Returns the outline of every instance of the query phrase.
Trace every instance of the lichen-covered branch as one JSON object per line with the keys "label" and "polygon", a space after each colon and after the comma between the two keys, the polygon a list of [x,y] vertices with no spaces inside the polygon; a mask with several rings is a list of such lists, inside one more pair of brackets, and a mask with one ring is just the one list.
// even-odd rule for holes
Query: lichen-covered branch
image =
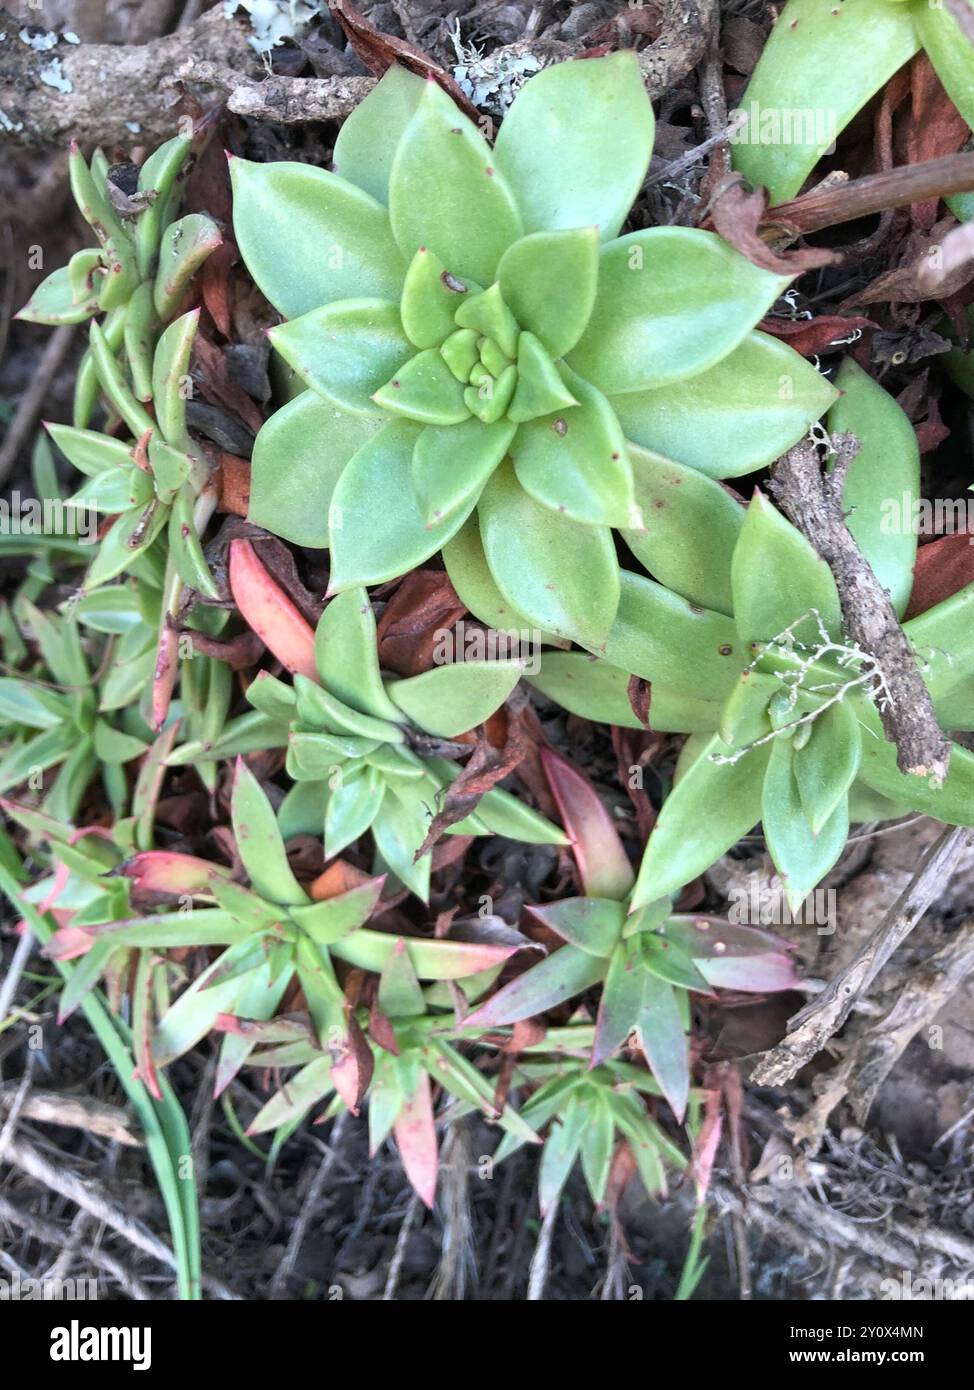
{"label": "lichen-covered branch", "polygon": [[220,4],[186,28],[140,45],[77,44],[64,38],[42,52],[19,38],[25,24],[4,8],[0,12],[0,133],[6,146],[29,147],[64,145],[72,138],[85,146],[143,143],[155,144],[177,132],[179,116],[174,93],[165,89],[179,70],[192,82],[194,66],[205,63],[235,70],[242,77],[261,72],[258,58],[248,43],[248,31],[243,23],[226,17]]}
{"label": "lichen-covered branch", "polygon": [[878,710],[886,736],[896,747],[898,768],[905,774],[926,777],[939,786],[947,774],[951,744],[939,727],[932,702],[912,649],[894,613],[891,602],[846,526],[842,498],[845,476],[860,447],[853,435],[837,435],[832,440],[837,462],[831,474],[823,472],[817,444],[809,438],[796,445],[775,465],[771,488],[783,511],[831,568],[836,583],[847,634],[879,665],[889,697]]}

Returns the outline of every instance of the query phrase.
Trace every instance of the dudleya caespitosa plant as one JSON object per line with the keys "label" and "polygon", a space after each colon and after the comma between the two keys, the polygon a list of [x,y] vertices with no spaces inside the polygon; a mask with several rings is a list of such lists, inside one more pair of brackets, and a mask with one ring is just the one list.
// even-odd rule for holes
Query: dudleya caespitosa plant
{"label": "dudleya caespitosa plant", "polygon": [[493,147],[439,86],[394,66],[343,126],[335,147],[335,173],[300,164],[231,161],[235,237],[251,275],[286,322],[269,332],[273,346],[307,387],[272,416],[257,437],[249,517],[297,544],[331,548],[331,591],[397,578],[440,550],[467,606],[490,622],[499,595],[510,620],[599,650],[617,613],[620,584],[612,527],[637,538],[644,528],[640,464],[628,445],[643,445],[722,477],[765,465],[798,439],[835,396],[827,381],[785,345],[752,330],[789,281],[754,266],[713,233],[661,226],[618,236],[646,174],[653,142],[653,114],[633,52],[554,66],[527,81],[507,113]]}
{"label": "dudleya caespitosa plant", "polygon": [[[680,756],[676,778],[649,839],[630,901],[631,912],[642,912],[703,873],[759,823],[788,900],[795,911],[837,861],[855,821],[879,821],[918,811],[950,824],[974,825],[974,753],[954,742],[944,783],[899,771],[896,746],[885,738],[879,712],[890,698],[879,663],[848,640],[833,573],[808,542],[757,488],[746,509],[714,480],[646,454],[665,518],[640,557],[658,579],[624,572],[621,609],[601,661],[577,652],[546,653],[533,685],[581,716],[643,728],[629,703],[628,682],[632,674],[650,683],[649,722],[653,729],[691,734]],[[843,394],[827,418],[832,431],[854,433],[861,446],[844,486],[848,526],[901,618],[910,604],[917,544],[914,510],[919,494],[919,452],[913,427],[896,402],[850,359],[836,376]],[[974,728],[974,643],[970,621],[974,584],[903,623],[943,729],[961,731]]]}

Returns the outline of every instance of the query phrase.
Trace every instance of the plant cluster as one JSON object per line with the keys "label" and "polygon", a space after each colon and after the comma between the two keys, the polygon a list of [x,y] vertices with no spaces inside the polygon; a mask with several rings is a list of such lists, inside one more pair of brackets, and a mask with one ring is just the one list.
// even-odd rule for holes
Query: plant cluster
{"label": "plant cluster", "polygon": [[[164,1067],[212,1035],[221,1094],[247,1065],[274,1081],[249,1133],[274,1132],[274,1152],[309,1111],[367,1110],[372,1150],[393,1135],[412,1187],[431,1206],[437,1186],[437,1119],[479,1112],[504,1131],[496,1159],[541,1140],[540,1202],[550,1209],[577,1159],[595,1202],[605,1201],[615,1157],[628,1148],[649,1192],[687,1164],[679,1125],[697,1133],[693,1017],[721,991],[762,996],[795,985],[788,944],[763,930],[681,910],[683,892],[757,824],[794,909],[835,866],[853,824],[917,812],[974,825],[974,754],[955,744],[943,786],[901,773],[880,717],[890,693],[878,661],[850,640],[832,571],[759,485],[746,503],[726,481],[763,471],[819,423],[861,444],[843,488],[849,528],[900,618],[911,604],[917,536],[883,527],[883,499],[920,496],[916,433],[897,402],[850,358],[831,380],[758,325],[792,278],[757,267],[715,233],[678,226],[622,230],[649,168],[655,121],[633,53],[550,66],[524,82],[492,145],[439,85],[394,65],[340,129],[333,169],[232,158],[233,234],[249,275],[269,301],[275,398],[253,448],[249,518],[215,526],[220,462],[187,423],[199,267],[222,233],[202,214],[175,218],[189,140],[172,140],[136,170],[71,153],[74,196],[99,241],[43,283],[22,316],[47,324],[91,321],[72,425],[50,425],[49,439],[85,480],[69,502],[103,517],[98,547],[39,541],[16,596],[0,610],[3,807],[41,876],[28,887],[13,840],[3,837],[1,877],[66,973],[61,1016],[106,994],[149,1096],[166,1101]],[[817,0],[791,0],[749,88],[761,104],[788,98],[838,104],[848,117],[921,42],[963,112],[967,68],[950,51],[950,17],[918,0],[844,0],[840,22],[879,24],[885,58],[844,39]],[[593,785],[542,737],[533,777],[499,786],[526,691],[598,725],[687,736],[648,840],[632,856]],[[521,656],[425,664],[405,675],[384,661],[376,617],[399,581],[438,556],[462,606],[487,629],[517,630],[544,654],[530,675]],[[579,895],[540,880],[517,923],[482,909],[430,914],[436,871],[484,836],[551,848]],[[903,623],[943,728],[974,730],[973,585]],[[739,146],[738,165],[784,198],[797,189],[820,150]],[[163,815],[165,793],[200,783],[208,798],[205,830]],[[34,459],[37,492],[60,495],[51,458]],[[296,576],[325,573],[312,622]],[[791,60],[812,30],[815,65]]]}

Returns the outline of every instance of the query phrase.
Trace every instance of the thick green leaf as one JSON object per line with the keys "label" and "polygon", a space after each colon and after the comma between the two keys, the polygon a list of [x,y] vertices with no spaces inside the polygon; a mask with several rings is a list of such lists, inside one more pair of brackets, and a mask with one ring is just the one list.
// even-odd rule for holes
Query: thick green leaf
{"label": "thick green leaf", "polygon": [[465,1020],[466,1025],[489,1028],[526,1019],[566,1002],[602,979],[607,967],[606,959],[570,945],[561,948],[513,980]]}
{"label": "thick green leaf", "polygon": [[347,462],[382,426],[382,418],[351,415],[320,398],[314,391],[305,391],[270,416],[256,437],[252,461],[249,519],[296,544],[322,548],[328,544],[328,510],[335,487]]}
{"label": "thick green leaf", "polygon": [[493,579],[505,599],[539,629],[597,648],[605,642],[619,603],[618,567],[609,528],[584,525],[557,514],[530,497],[519,484],[511,466],[503,463],[489,479],[481,498],[479,516],[482,545]]}
{"label": "thick green leaf", "polygon": [[476,820],[488,832],[500,835],[524,843],[568,845],[568,839],[558,827],[510,793],[496,786],[480,798],[476,810]]}
{"label": "thick green leaf", "polygon": [[153,294],[155,311],[163,322],[170,318],[177,310],[192,276],[205,259],[223,242],[216,222],[203,214],[191,213],[168,225],[162,237],[159,249],[159,259]]}
{"label": "thick green leaf", "polygon": [[793,912],[797,911],[808,895],[836,862],[848,838],[849,822],[847,799],[842,796],[818,834],[814,833],[804,810],[793,766],[794,753],[790,740],[777,738],[772,741],[762,796],[762,818],[764,833],[772,859],[781,877],[787,899]]}
{"label": "thick green leaf", "polygon": [[540,671],[536,674],[528,674],[524,677],[530,685],[572,713],[595,722],[636,729],[644,727],[634,712],[628,697],[629,674],[619,668],[582,652],[545,652],[542,658]]}
{"label": "thick green leaf", "polygon": [[701,608],[645,577],[623,570],[618,614],[603,649],[606,660],[628,672],[662,685],[670,692],[720,700],[736,683],[747,653],[739,639],[733,622],[725,615]]}
{"label": "thick green leaf", "polygon": [[[159,338],[153,358],[152,377],[153,404],[157,422],[166,443],[181,451],[193,453],[194,446],[186,428],[186,402],[191,393],[187,388],[190,381],[190,357],[199,319],[200,309],[184,314],[169,325]],[[142,435],[144,429],[133,429],[133,434]]]}
{"label": "thick green leaf", "polygon": [[913,0],[910,7],[920,41],[950,99],[970,126],[974,125],[974,55],[969,34],[963,33],[957,21],[942,3],[934,3],[930,0]]}
{"label": "thick green leaf", "polygon": [[335,486],[328,515],[332,566],[329,585],[333,592],[364,585],[382,583],[410,572],[437,551],[459,529],[474,504],[474,498],[436,526],[426,527],[411,482],[411,462],[420,427],[408,421],[391,422],[362,446],[349,462]]}
{"label": "thick green leaf", "polygon": [[640,945],[640,961],[644,970],[657,977],[681,988],[708,994],[713,993],[707,980],[698,968],[690,954],[677,942],[653,931],[637,934]]}
{"label": "thick green leaf", "polygon": [[98,942],[107,942],[112,949],[123,946],[162,950],[168,948],[231,945],[247,940],[254,932],[253,924],[242,921],[223,909],[200,909],[145,916],[140,918],[115,921],[88,929]]}
{"label": "thick green leaf", "polygon": [[234,203],[234,236],[250,274],[276,309],[286,318],[294,318],[320,306],[341,299],[369,297],[398,300],[407,265],[393,238],[386,209],[367,193],[342,178],[309,165],[283,161],[257,163],[234,157],[230,164]]}
{"label": "thick green leaf", "polygon": [[772,463],[798,441],[836,399],[836,392],[828,380],[783,341],[754,330],[718,363],[688,380],[610,398],[628,438],[634,443],[680,461],[713,478],[734,478]]}
{"label": "thick green leaf", "polygon": [[770,642],[794,624],[797,640],[814,645],[819,641],[815,612],[831,635],[841,633],[841,611],[834,579],[826,562],[758,489],[754,491],[733,557],[731,573],[734,602],[734,616],[738,632],[743,642]]}
{"label": "thick green leaf", "polygon": [[304,1066],[287,1084],[266,1103],[248,1127],[247,1134],[254,1135],[284,1126],[297,1124],[312,1107],[321,1100],[331,1095],[335,1088],[331,1077],[332,1059],[329,1053]]}
{"label": "thick green leaf", "polygon": [[386,300],[358,298],[328,303],[269,331],[270,342],[303,381],[341,411],[357,415],[376,415],[381,413],[372,397],[415,352],[404,332],[397,304]]}
{"label": "thick green leaf", "polygon": [[857,718],[850,707],[843,701],[829,707],[814,720],[808,742],[794,751],[794,773],[804,812],[814,834],[820,833],[833,813],[846,796],[857,774],[861,757],[862,739]]}
{"label": "thick green leaf", "polygon": [[[236,1001],[251,982],[252,970],[259,965],[260,947],[255,938],[250,938],[231,946],[184,990],[159,1021],[152,1039],[151,1050],[157,1065],[163,1066],[185,1053],[211,1031],[220,1013],[234,1013]],[[255,962],[251,970],[241,968],[251,959]],[[234,973],[240,967],[242,973]]]}
{"label": "thick green leaf", "polygon": [[625,906],[622,902],[598,897],[582,897],[561,900],[543,907],[531,906],[530,912],[571,945],[603,960],[612,954],[620,937],[626,918]]}
{"label": "thick green leaf", "polygon": [[599,262],[597,229],[581,226],[566,230],[537,232],[514,243],[502,256],[497,275],[502,296],[521,328],[534,334],[553,358],[561,357],[577,344],[587,324],[595,302]]}
{"label": "thick green leaf", "polygon": [[[532,332],[522,331],[518,339],[517,354],[517,384],[507,412],[509,420],[520,423],[545,415],[558,416],[580,402],[566,384],[568,369],[563,363],[560,371],[538,338]],[[560,432],[565,422],[561,420],[555,427]]]}
{"label": "thick green leaf", "polygon": [[495,149],[495,161],[513,189],[528,232],[570,229],[598,224],[602,238],[614,236],[624,221],[641,186],[651,155],[654,132],[653,114],[634,52],[623,51],[604,58],[555,64],[530,79],[519,92],[502,125]]}
{"label": "thick green leaf", "polygon": [[756,267],[716,235],[695,229],[658,226],[617,239],[602,248],[596,304],[586,331],[568,357],[569,365],[609,396],[663,386],[708,370],[737,347],[791,280]]}
{"label": "thick green leaf", "polygon": [[[491,573],[485,556],[477,517],[473,515],[467,520],[457,533],[443,548],[443,560],[451,582],[461,600],[471,613],[488,626],[500,630],[528,634],[533,625],[523,614],[519,613],[500,591]],[[549,641],[557,645],[566,645],[565,641],[543,633],[537,640]]]}
{"label": "thick green leaf", "polygon": [[974,624],[969,620],[974,607],[974,584],[969,584],[938,604],[904,624],[904,630],[914,649],[925,681],[935,700],[940,699],[974,671]]}
{"label": "thick green leaf", "polygon": [[374,769],[367,767],[361,775],[352,779],[344,778],[331,787],[325,812],[324,829],[325,858],[331,858],[356,841],[372,824],[383,800],[385,785]]}
{"label": "thick green leaf", "polygon": [[390,683],[387,688],[391,698],[413,723],[430,734],[451,739],[481,724],[502,705],[516,685],[523,671],[523,663],[518,660],[460,662],[438,666],[418,675]]}
{"label": "thick green leaf", "polygon": [[82,323],[100,310],[97,297],[93,295],[81,302],[77,302],[70,264],[58,268],[45,278],[34,292],[30,300],[15,316],[19,320],[51,326]]}
{"label": "thick green leaf", "polygon": [[744,510],[725,488],[693,469],[641,448],[630,448],[636,500],[643,517],[644,529],[622,533],[631,550],[660,583],[689,600],[719,613],[732,615],[731,560],[744,521]]}
{"label": "thick green leaf", "polygon": [[932,786],[929,780],[899,772],[896,763],[896,748],[885,738],[879,718],[872,703],[864,699],[856,699],[853,706],[862,727],[862,758],[859,771],[859,780],[889,800],[908,806],[915,811],[954,825],[974,825],[974,754],[956,743],[952,744],[948,775],[940,789]]}
{"label": "thick green leaf", "polygon": [[510,448],[518,481],[533,498],[560,515],[589,525],[642,527],[643,519],[634,495],[633,471],[623,431],[613,410],[605,396],[566,368],[563,376],[579,404],[521,424]]}
{"label": "thick green leaf", "polygon": [[378,664],[376,622],[366,591],[357,587],[337,596],[326,606],[316,630],[315,639],[316,662],[325,687],[346,705],[377,719],[398,721],[401,713],[386,694]]}
{"label": "thick green leaf", "polygon": [[516,425],[506,419],[487,424],[476,418],[470,418],[459,424],[445,427],[429,426],[419,435],[412,455],[411,477],[421,514],[429,525],[434,525],[479,496],[484,484],[504,457],[515,434]]}
{"label": "thick green leaf", "polygon": [[426,86],[424,80],[394,62],[373,90],[352,112],[343,123],[334,147],[334,171],[382,203],[388,203],[389,180],[396,148],[419,104]]}
{"label": "thick green leaf", "polygon": [[656,825],[649,838],[632,898],[633,910],[673,894],[711,866],[761,819],[761,788],[770,752],[768,746],[751,750],[732,762],[716,763],[711,755],[727,758],[732,751],[715,735],[707,742],[666,799]]}
{"label": "thick green leaf", "polygon": [[395,787],[387,785],[381,807],[372,824],[372,833],[383,861],[402,883],[424,901],[429,898],[430,857],[427,853],[417,860],[416,856],[426,836],[434,810],[433,797],[420,790],[412,791],[409,784],[398,783]]}
{"label": "thick green leaf", "polygon": [[643,972],[643,996],[636,1027],[640,1043],[648,1064],[678,1120],[683,1120],[690,1084],[688,1047],[681,1013],[673,986],[653,975]]}
{"label": "thick green leaf", "polygon": [[556,1118],[546,1138],[539,1167],[539,1201],[542,1213],[548,1212],[557,1201],[578,1155],[588,1123],[588,1109],[579,1094],[572,1094],[560,1115]]}
{"label": "thick green leaf", "polygon": [[235,769],[231,809],[233,827],[237,848],[255,891],[274,904],[306,904],[307,896],[295,878],[289,864],[275,814],[263,789],[242,759],[238,758]]}
{"label": "thick green leaf", "polygon": [[33,684],[28,680],[2,676],[0,680],[0,721],[28,727],[34,729],[53,729],[70,718],[70,707],[64,696]]}
{"label": "thick green leaf", "polygon": [[754,186],[766,185],[772,204],[794,197],[815,165],[850,120],[920,46],[909,4],[888,0],[843,0],[842,4],[808,0],[790,0],[772,30],[740,105],[748,115],[748,125],[733,144],[733,164]]}
{"label": "thick green leaf", "polygon": [[420,246],[409,265],[400,302],[402,325],[411,344],[420,349],[439,347],[455,332],[455,315],[465,295],[480,293],[482,287],[472,280],[463,280],[451,273],[439,258],[425,246]]}
{"label": "thick green leaf", "polygon": [[599,1005],[590,1065],[598,1066],[619,1049],[636,1027],[643,999],[644,970],[641,964],[641,950],[639,936],[635,935],[619,942],[610,960]]}
{"label": "thick green leaf", "polygon": [[369,919],[376,907],[383,885],[384,880],[380,877],[368,880],[349,890],[326,900],[292,908],[290,917],[319,947],[328,947],[348,937]]}
{"label": "thick green leaf", "polygon": [[434,349],[428,349],[409,357],[374,394],[374,402],[385,410],[426,425],[443,426],[456,425],[469,418],[470,410],[465,402],[466,390],[456,378],[438,351]]}
{"label": "thick green leaf", "polygon": [[862,446],[850,468],[842,491],[846,524],[883,587],[890,595],[895,612],[901,617],[909,602],[917,544],[916,509],[920,479],[919,449],[913,424],[896,401],[849,357],[843,362],[835,381],[844,394],[832,407],[827,421],[830,433],[853,432]]}
{"label": "thick green leaf", "polygon": [[493,155],[477,129],[438,84],[430,80],[398,145],[392,165],[389,188],[389,215],[396,242],[408,262],[422,245],[436,254],[451,273],[488,285],[494,280],[498,263],[505,249],[522,234],[521,221],[511,191],[494,165]]}
{"label": "thick green leaf", "polygon": [[79,429],[61,424],[51,423],[45,427],[59,449],[78,470],[90,477],[96,477],[107,471],[111,472],[125,468],[133,462],[131,447],[120,441],[93,430]]}

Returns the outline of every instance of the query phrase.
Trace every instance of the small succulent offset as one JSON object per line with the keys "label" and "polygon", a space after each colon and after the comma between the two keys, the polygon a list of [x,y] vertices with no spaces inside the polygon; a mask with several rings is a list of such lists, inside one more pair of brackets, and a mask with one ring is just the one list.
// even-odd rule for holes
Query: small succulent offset
{"label": "small succulent offset", "polygon": [[[325,854],[331,859],[370,829],[383,865],[423,900],[429,895],[430,857],[424,850],[432,819],[456,774],[456,766],[436,751],[488,719],[505,701],[523,672],[520,660],[473,661],[439,666],[415,677],[383,682],[379,666],[374,615],[365,590],[353,589],[333,598],[323,612],[310,649],[290,685],[264,672],[249,686],[246,696],[257,712],[228,723],[214,746],[187,743],[169,758],[170,764],[184,765],[202,757],[225,757],[254,748],[288,747],[286,769],[295,784],[282,805],[281,818],[287,834],[324,834]],[[559,829],[505,791],[495,788],[483,795],[475,810],[448,828],[454,834],[501,834],[532,843],[566,843]],[[239,549],[231,562],[237,577]]]}
{"label": "small succulent offset", "polygon": [[[657,480],[672,512],[650,567],[671,587],[634,575],[625,576],[623,607],[607,646],[609,666],[576,653],[552,653],[532,683],[580,713],[638,725],[622,708],[629,674],[651,682],[650,721],[653,728],[691,733],[648,845],[630,904],[633,911],[646,909],[701,874],[759,822],[789,900],[795,910],[836,861],[847,840],[850,821],[881,820],[916,810],[952,824],[974,824],[974,755],[955,743],[943,786],[898,771],[895,746],[885,739],[878,711],[887,695],[878,664],[844,637],[839,599],[831,572],[805,539],[757,489],[746,511],[713,481],[660,462]],[[897,615],[906,611],[912,589],[916,536],[911,513],[920,477],[915,433],[898,405],[854,364],[848,362],[837,377],[845,393],[828,417],[835,431],[851,430],[863,444],[844,485],[849,526],[867,560],[888,591]],[[969,622],[974,586],[969,586],[904,624],[943,729],[968,730],[974,722],[974,643]],[[895,499],[903,515],[890,526],[889,499]]]}
{"label": "small succulent offset", "polygon": [[93,324],[92,347],[83,357],[76,381],[74,423],[81,428],[88,424],[107,370],[112,379],[123,370],[113,359],[121,352],[137,400],[147,402],[153,395],[153,351],[162,327],[176,315],[185,287],[197,268],[222,241],[216,223],[200,213],[174,220],[182,194],[182,180],[193,143],[188,137],[176,137],[159,147],[140,168],[128,163],[110,165],[102,150],[96,151],[89,165],[73,143],[68,164],[72,190],[78,209],[95,234],[100,245],[75,252],[68,264],[48,275],[17,318],[48,325],[80,323],[104,314],[102,327]]}
{"label": "small succulent offset", "polygon": [[715,985],[764,994],[792,987],[796,979],[786,943],[768,933],[709,917],[674,915],[668,897],[637,909],[632,900],[634,874],[608,812],[585,780],[558,756],[547,751],[543,757],[548,776],[566,813],[585,896],[529,908],[531,915],[567,943],[514,979],[469,1015],[467,1025],[489,1028],[533,1018],[599,984],[603,985],[589,1061],[593,1069],[607,1062],[632,1035],[677,1118],[683,1119],[690,1087],[687,990],[711,994]]}
{"label": "small succulent offset", "polygon": [[397,578],[443,547],[450,574],[482,570],[476,615],[491,620],[489,594],[497,594],[522,624],[599,649],[619,607],[619,576],[611,528],[639,537],[646,522],[634,442],[710,470],[719,458],[728,476],[760,467],[795,442],[833,399],[832,387],[788,347],[752,330],[789,280],[757,268],[712,233],[661,226],[617,236],[647,172],[654,118],[634,53],[607,57],[559,64],[527,80],[511,106],[493,148],[440,87],[393,66],[342,127],[335,149],[335,173],[293,163],[231,162],[236,242],[255,281],[287,322],[269,332],[273,346],[305,386],[260,431],[254,453],[250,518],[299,545],[331,547],[331,591]]}

